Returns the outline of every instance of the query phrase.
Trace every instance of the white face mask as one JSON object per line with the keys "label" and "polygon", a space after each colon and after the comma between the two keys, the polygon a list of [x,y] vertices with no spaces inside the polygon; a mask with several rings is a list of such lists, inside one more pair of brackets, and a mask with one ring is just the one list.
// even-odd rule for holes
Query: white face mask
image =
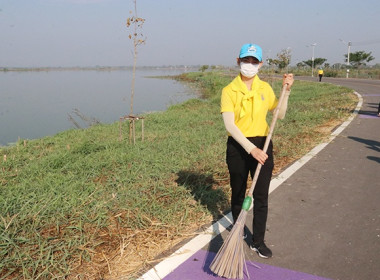
{"label": "white face mask", "polygon": [[252,78],[253,77],[258,73],[259,69],[259,64],[255,64],[241,62],[240,65],[240,73],[244,76],[248,78]]}

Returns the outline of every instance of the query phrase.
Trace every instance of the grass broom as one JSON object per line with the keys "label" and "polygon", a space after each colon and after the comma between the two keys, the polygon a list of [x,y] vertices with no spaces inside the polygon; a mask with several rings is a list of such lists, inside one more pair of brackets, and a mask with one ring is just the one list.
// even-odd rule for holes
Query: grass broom
{"label": "grass broom", "polygon": [[[245,197],[240,214],[231,231],[210,265],[211,271],[222,277],[236,279],[243,279],[244,275],[245,257],[243,242],[244,229],[246,218],[252,202],[253,193],[262,165],[258,163],[248,195]],[[263,150],[265,152],[267,151],[275,126],[281,106],[283,102],[285,95],[287,84],[285,84],[282,89],[279,101],[274,113],[270,127],[269,133],[266,139]],[[247,275],[248,271],[246,267]]]}

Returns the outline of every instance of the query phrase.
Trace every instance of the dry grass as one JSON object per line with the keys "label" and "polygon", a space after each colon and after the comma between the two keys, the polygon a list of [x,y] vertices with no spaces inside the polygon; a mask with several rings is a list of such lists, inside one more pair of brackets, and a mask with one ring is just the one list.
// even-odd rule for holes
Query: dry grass
{"label": "dry grass", "polygon": [[[195,235],[195,233],[191,234],[183,233],[176,233],[176,228],[155,226],[153,224],[151,229],[139,230],[132,231],[127,229],[115,231],[114,236],[109,238],[109,244],[105,246],[103,251],[101,248],[92,252],[91,262],[84,262],[71,272],[71,276],[67,279],[134,279],[141,270],[148,269],[158,261],[157,256],[174,247],[185,239]],[[194,232],[198,226],[194,224],[194,227],[188,227],[186,232]]]}

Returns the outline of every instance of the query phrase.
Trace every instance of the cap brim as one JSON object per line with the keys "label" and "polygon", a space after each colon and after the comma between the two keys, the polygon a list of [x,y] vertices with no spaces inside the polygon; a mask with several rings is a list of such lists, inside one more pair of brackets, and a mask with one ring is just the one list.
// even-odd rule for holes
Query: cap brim
{"label": "cap brim", "polygon": [[239,58],[250,57],[248,56],[254,57],[260,61],[261,63],[261,58],[257,56],[253,55],[250,53],[243,53],[245,54],[241,54],[239,57]]}

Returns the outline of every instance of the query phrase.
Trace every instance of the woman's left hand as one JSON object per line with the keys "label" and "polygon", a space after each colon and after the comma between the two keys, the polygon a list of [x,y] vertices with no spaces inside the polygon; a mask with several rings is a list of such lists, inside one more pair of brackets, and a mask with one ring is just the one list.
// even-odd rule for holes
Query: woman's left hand
{"label": "woman's left hand", "polygon": [[287,84],[287,89],[285,90],[290,91],[292,85],[294,81],[294,78],[292,73],[288,74],[284,74],[283,79],[283,85]]}

